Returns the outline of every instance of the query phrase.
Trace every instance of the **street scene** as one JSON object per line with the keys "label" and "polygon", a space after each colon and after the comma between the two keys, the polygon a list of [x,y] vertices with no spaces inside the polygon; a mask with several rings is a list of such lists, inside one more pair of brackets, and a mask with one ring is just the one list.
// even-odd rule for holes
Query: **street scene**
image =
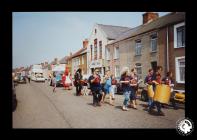
{"label": "street scene", "polygon": [[25,84],[19,85],[16,87],[18,103],[16,111],[13,114],[13,128],[175,128],[176,121],[180,118],[184,117],[184,105],[181,104],[179,105],[180,109],[174,111],[173,107],[169,106],[163,109],[165,116],[149,115],[145,110],[147,103],[139,100],[137,102],[138,109],[136,110],[129,108],[130,110],[126,112],[122,112],[122,103],[124,99],[123,95],[115,95],[115,106],[109,105],[107,98],[105,103],[100,107],[93,107],[92,102],[92,95],[86,96],[75,96],[75,90],[65,91],[63,87],[58,88],[54,94],[52,91],[52,87],[50,87],[45,83],[39,83],[33,82]]}
{"label": "street scene", "polygon": [[[185,117],[185,12],[73,12],[13,12],[13,54],[12,89],[13,93],[12,104],[12,124],[13,128],[132,128],[171,128],[175,129],[177,126],[177,121]],[[178,126],[186,126],[183,123]]]}

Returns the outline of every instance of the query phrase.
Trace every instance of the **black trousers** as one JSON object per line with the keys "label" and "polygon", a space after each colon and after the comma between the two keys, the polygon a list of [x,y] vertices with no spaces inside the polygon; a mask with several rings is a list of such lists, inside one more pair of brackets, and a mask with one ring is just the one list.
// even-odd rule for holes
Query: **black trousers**
{"label": "black trousers", "polygon": [[76,95],[79,96],[81,94],[82,86],[83,85],[79,84],[77,85],[76,86]]}
{"label": "black trousers", "polygon": [[92,90],[93,98],[93,105],[95,103],[99,103],[101,101],[102,97],[102,90]]}

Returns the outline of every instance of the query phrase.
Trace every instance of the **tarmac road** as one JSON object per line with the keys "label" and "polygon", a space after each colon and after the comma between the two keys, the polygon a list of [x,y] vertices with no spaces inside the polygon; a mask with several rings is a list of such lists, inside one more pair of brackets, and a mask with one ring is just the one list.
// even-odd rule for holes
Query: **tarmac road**
{"label": "tarmac road", "polygon": [[166,116],[161,116],[151,115],[144,111],[144,106],[148,103],[138,100],[138,109],[136,110],[132,109],[131,107],[129,111],[122,111],[121,107],[123,100],[123,95],[115,95],[115,106],[112,106],[107,103],[103,103],[101,107],[92,107],[92,96],[75,96],[75,88],[69,91],[64,89],[63,87],[58,87],[55,93],[52,92],[52,87],[45,83],[38,83],[31,81],[31,83],[23,84],[19,84],[16,88],[16,94],[18,101],[18,105],[16,110],[13,114],[13,128],[175,128],[177,120],[185,116],[185,112],[184,107],[180,109],[176,110],[172,109],[171,107],[162,109]]}

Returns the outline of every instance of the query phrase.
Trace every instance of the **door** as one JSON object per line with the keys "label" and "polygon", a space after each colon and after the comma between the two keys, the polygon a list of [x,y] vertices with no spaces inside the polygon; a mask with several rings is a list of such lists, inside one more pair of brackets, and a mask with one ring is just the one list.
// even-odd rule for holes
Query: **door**
{"label": "door", "polygon": [[157,65],[157,61],[152,61],[151,64],[151,66],[154,71],[155,73],[156,71]]}

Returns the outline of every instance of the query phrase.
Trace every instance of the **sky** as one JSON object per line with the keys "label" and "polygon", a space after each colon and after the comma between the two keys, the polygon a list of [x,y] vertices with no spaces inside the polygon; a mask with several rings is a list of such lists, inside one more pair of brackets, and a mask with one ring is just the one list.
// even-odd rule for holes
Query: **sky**
{"label": "sky", "polygon": [[[93,27],[95,23],[110,25],[124,26],[133,28],[142,24],[142,14],[146,12],[12,12],[12,52],[13,68],[22,67],[26,67],[35,64],[46,62],[50,63],[56,58],[60,59],[70,54],[70,52],[74,53],[83,47],[82,41],[87,38],[89,38]],[[167,14],[170,12],[158,12],[160,17]]]}

